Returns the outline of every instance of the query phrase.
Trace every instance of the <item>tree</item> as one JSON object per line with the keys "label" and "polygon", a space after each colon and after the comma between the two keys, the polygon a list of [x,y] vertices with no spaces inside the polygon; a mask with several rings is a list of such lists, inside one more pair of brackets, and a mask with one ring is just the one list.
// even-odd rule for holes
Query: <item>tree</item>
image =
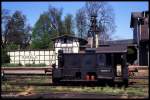
{"label": "tree", "polygon": [[65,32],[65,31],[62,19],[61,20],[63,9],[59,9],[54,7],[50,5],[48,11],[49,17],[51,21],[52,27],[58,32],[59,36],[63,35]]}
{"label": "tree", "polygon": [[43,49],[52,48],[53,46],[53,41],[51,39],[56,37],[59,36],[67,34],[72,35],[74,34],[73,25],[73,18],[71,14],[66,15],[64,20],[62,20],[62,9],[60,9],[53,7],[50,4],[48,11],[44,12],[40,17],[36,23],[33,29],[32,36],[32,43],[31,47],[35,49]]}
{"label": "tree", "polygon": [[[87,20],[87,24],[83,24],[89,29],[90,25],[90,17],[94,15],[94,16],[98,16],[97,17],[98,22],[97,22],[99,33],[99,39],[103,41],[110,39],[110,37],[115,30],[116,25],[115,27],[114,17],[113,8],[108,3],[104,2],[86,2],[84,7],[82,8],[81,8],[85,13],[84,18],[86,18],[86,21],[83,22],[86,22]],[[84,27],[81,29],[80,30],[84,30]],[[78,23],[78,20],[75,21]],[[81,11],[76,12],[78,13]],[[84,35],[86,32],[85,30]],[[79,28],[77,29],[79,30]]]}
{"label": "tree", "polygon": [[74,30],[73,17],[71,14],[69,14],[65,16],[64,22],[65,34],[70,35],[74,35]]}
{"label": "tree", "polygon": [[62,19],[63,9],[59,9],[54,7],[50,5],[48,11],[49,16],[51,20],[52,27],[58,32],[59,36],[66,35],[64,34],[74,35],[74,30],[73,27],[74,29],[73,22],[74,24],[73,20],[73,16],[70,14],[66,15],[63,21]]}
{"label": "tree", "polygon": [[10,58],[7,53],[6,49],[2,48],[1,49],[1,64],[8,63],[10,62]]}
{"label": "tree", "polygon": [[110,39],[110,35],[115,31],[115,27],[114,16],[113,9],[108,3],[104,2],[86,2],[86,6],[84,7],[86,7],[86,11],[88,15],[89,19],[91,17],[89,16],[95,15],[97,16],[98,24],[99,32],[99,36],[100,40],[104,41]]}
{"label": "tree", "polygon": [[85,38],[87,34],[88,31],[86,27],[87,23],[86,18],[86,14],[84,10],[84,8],[81,8],[77,11],[76,16],[76,25],[78,33],[78,36],[81,38]]}
{"label": "tree", "polygon": [[26,20],[24,15],[22,15],[20,11],[16,11],[12,16],[8,24],[9,26],[8,39],[8,43],[14,43],[20,45],[22,44],[22,41],[24,33],[24,29],[25,23],[24,24],[25,20]]}
{"label": "tree", "polygon": [[22,48],[30,48],[31,35],[33,35],[31,33],[32,27],[29,25],[28,24],[24,31],[24,35]]}
{"label": "tree", "polygon": [[1,44],[2,42],[1,47],[4,48],[5,48],[7,43],[7,37],[8,31],[7,33],[8,29],[7,24],[11,17],[10,15],[10,11],[6,9],[2,9],[2,18],[1,16],[2,20],[2,32],[1,30],[2,34],[2,39]]}
{"label": "tree", "polygon": [[51,42],[52,42],[51,38],[53,38],[57,36],[58,35],[54,27],[53,25],[52,27],[51,19],[48,12],[44,12],[44,13],[40,15],[40,17],[36,23],[33,29],[32,36],[32,43],[31,47],[35,49],[44,49],[51,48],[53,46]]}
{"label": "tree", "polygon": [[48,11],[47,11],[41,15],[39,19],[36,23],[33,29],[32,36],[32,48],[38,48],[43,49],[48,48],[50,47],[51,49],[53,43],[51,39],[56,37],[59,36],[67,34],[72,35],[74,34],[73,25],[73,18],[71,14],[66,15],[64,20],[62,20],[62,9],[60,9],[53,7],[50,5]]}
{"label": "tree", "polygon": [[22,48],[25,42],[24,43],[25,38],[28,38],[25,36],[29,36],[27,35],[29,31],[30,30],[26,30],[29,28],[26,28],[30,26],[26,25],[26,19],[25,15],[24,15],[19,11],[15,11],[13,15],[8,18],[10,19],[7,19],[7,20],[4,27],[5,31],[4,29],[5,43],[5,45],[6,43],[8,47],[10,43],[11,44],[13,43],[19,46],[21,47],[19,48]]}
{"label": "tree", "polygon": [[137,51],[135,47],[128,47],[127,52],[127,62],[131,64],[135,63],[134,62],[137,58]]}

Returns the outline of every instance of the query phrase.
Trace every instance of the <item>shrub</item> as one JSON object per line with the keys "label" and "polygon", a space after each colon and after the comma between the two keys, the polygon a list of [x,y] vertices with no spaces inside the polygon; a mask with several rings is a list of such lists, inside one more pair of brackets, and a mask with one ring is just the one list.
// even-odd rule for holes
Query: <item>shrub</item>
{"label": "shrub", "polygon": [[6,67],[19,67],[23,65],[19,64],[16,64],[6,63],[1,66]]}
{"label": "shrub", "polygon": [[25,66],[30,67],[42,67],[47,65],[45,63],[41,63],[39,64],[25,64]]}
{"label": "shrub", "polygon": [[1,62],[2,64],[7,63],[11,62],[10,61],[10,57],[7,55],[7,51],[6,50],[1,48]]}

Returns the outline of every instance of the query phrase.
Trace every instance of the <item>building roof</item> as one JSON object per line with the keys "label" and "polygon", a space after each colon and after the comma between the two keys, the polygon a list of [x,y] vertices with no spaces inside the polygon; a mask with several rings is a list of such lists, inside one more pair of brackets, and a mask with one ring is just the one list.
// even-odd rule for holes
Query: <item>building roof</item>
{"label": "building roof", "polygon": [[90,52],[101,53],[127,53],[127,46],[121,45],[117,45],[113,46],[104,46],[96,48],[87,48],[84,50],[78,52],[80,53]]}
{"label": "building roof", "polygon": [[111,45],[119,45],[130,46],[134,46],[135,45],[133,39],[126,39],[122,40],[118,40],[104,41],[99,41],[99,45],[100,44],[99,46],[104,46]]}
{"label": "building roof", "polygon": [[54,41],[58,40],[59,39],[65,39],[63,38],[71,39],[75,39],[79,40],[80,45],[84,45],[88,43],[87,40],[77,37],[68,35],[61,35],[63,36],[58,36],[58,37],[51,39]]}
{"label": "building roof", "polygon": [[113,46],[107,46],[96,48],[96,53],[126,53],[127,51],[127,46],[121,45],[117,45]]}

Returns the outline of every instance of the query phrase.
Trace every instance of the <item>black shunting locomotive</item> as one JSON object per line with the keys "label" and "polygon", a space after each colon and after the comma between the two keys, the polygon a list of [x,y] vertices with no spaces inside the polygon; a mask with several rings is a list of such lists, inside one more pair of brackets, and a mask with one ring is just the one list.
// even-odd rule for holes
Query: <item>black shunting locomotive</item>
{"label": "black shunting locomotive", "polygon": [[63,51],[61,50],[59,51],[58,56],[58,66],[53,66],[52,73],[52,79],[53,83],[70,82],[104,82],[102,81],[111,82],[119,81],[121,82],[127,86],[128,84],[128,67],[126,63],[126,59],[127,49],[126,47],[120,47],[114,46],[112,47],[104,47],[92,49],[88,49],[88,47],[84,52],[74,53],[63,53]]}

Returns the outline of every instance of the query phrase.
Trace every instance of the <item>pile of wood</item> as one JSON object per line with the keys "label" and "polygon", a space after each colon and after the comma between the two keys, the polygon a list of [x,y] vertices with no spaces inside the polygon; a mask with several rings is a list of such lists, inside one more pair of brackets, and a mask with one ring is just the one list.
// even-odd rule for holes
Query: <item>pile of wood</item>
{"label": "pile of wood", "polygon": [[149,76],[149,67],[147,66],[130,66],[128,67],[129,75],[129,82],[137,83],[138,85],[138,83],[141,84],[148,84]]}
{"label": "pile of wood", "polygon": [[129,66],[128,68],[129,72],[133,72],[135,77],[149,77],[149,67],[147,66]]}

